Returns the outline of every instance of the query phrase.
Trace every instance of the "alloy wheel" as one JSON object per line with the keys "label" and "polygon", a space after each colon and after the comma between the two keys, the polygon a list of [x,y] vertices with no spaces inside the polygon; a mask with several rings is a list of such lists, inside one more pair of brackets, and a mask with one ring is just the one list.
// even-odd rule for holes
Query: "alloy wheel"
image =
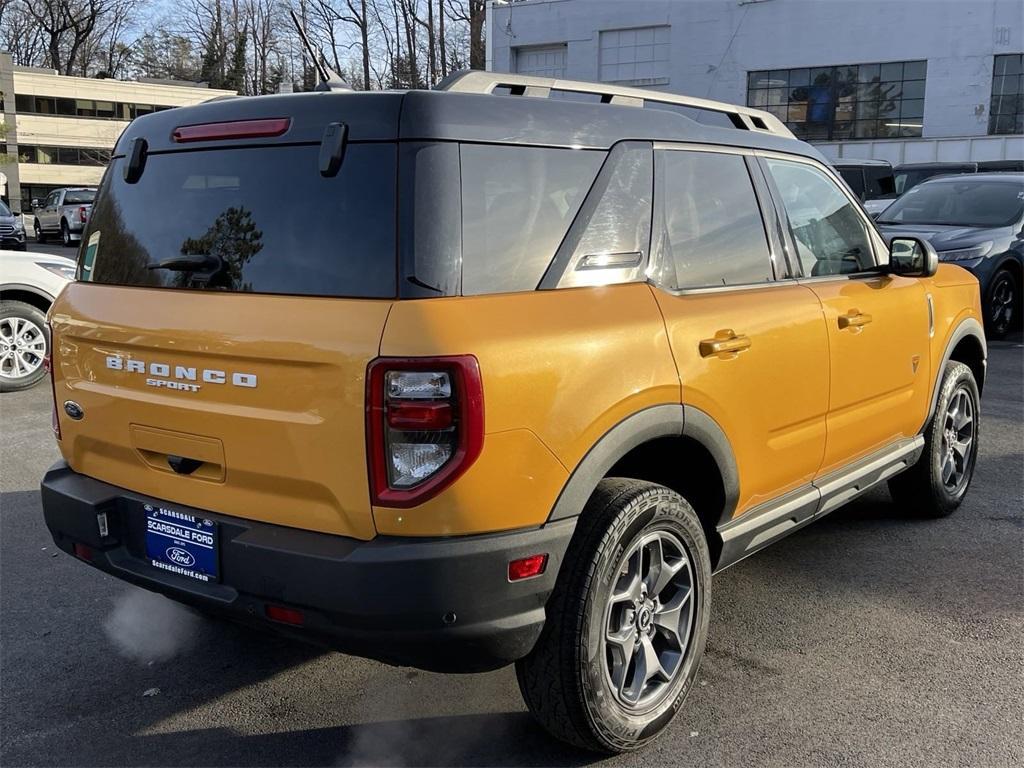
{"label": "alloy wheel", "polygon": [[46,339],[43,329],[30,320],[16,316],[9,316],[0,319],[0,377],[10,381],[18,381],[34,374],[43,363],[46,352]]}
{"label": "alloy wheel", "polygon": [[1006,333],[1011,327],[1013,320],[1016,299],[1014,282],[1009,272],[1003,271],[996,277],[996,281],[991,290],[990,313],[990,318],[993,330],[998,334]]}
{"label": "alloy wheel", "polygon": [[943,427],[940,462],[941,479],[944,486],[951,494],[955,495],[960,492],[970,477],[970,472],[974,457],[973,446],[975,435],[975,409],[971,397],[966,388],[960,387],[954,391],[950,398],[946,412]]}
{"label": "alloy wheel", "polygon": [[692,557],[680,539],[670,531],[658,530],[647,534],[638,539],[620,561],[617,578],[605,607],[604,661],[608,684],[617,702],[629,711],[638,712],[657,706],[673,689],[688,652],[695,622],[696,587]]}

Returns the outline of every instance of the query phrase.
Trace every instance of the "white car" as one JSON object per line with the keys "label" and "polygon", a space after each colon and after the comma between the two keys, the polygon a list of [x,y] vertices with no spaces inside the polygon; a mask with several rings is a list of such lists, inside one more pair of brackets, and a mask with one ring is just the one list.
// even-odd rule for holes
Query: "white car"
{"label": "white car", "polygon": [[43,361],[48,354],[49,338],[46,323],[46,313],[56,297],[67,283],[74,278],[76,265],[73,259],[43,254],[0,250],[0,392],[18,391],[32,386],[45,376]]}

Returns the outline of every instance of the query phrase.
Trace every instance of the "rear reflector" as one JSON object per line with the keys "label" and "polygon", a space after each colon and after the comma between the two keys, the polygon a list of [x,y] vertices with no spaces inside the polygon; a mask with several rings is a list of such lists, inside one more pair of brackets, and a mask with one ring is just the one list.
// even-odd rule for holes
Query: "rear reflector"
{"label": "rear reflector", "polygon": [[541,575],[544,573],[548,559],[548,554],[539,554],[510,561],[508,567],[508,577],[509,581],[516,581],[530,578]]}
{"label": "rear reflector", "polygon": [[449,402],[397,402],[391,404],[387,411],[387,418],[389,426],[397,430],[440,430],[450,428],[453,423],[452,409]]}
{"label": "rear reflector", "polygon": [[73,548],[74,555],[78,558],[89,563],[93,560],[94,553],[92,549],[86,545],[79,543],[74,543]]}
{"label": "rear reflector", "polygon": [[189,125],[177,127],[172,134],[173,140],[178,143],[185,143],[199,141],[221,140],[280,136],[286,132],[290,125],[290,118],[262,119]]}
{"label": "rear reflector", "polygon": [[267,617],[272,620],[278,622],[301,627],[304,623],[304,616],[303,612],[297,609],[277,605],[267,604],[265,607],[265,612]]}
{"label": "rear reflector", "polygon": [[44,369],[48,375],[51,385],[52,404],[51,415],[51,427],[55,437],[59,442],[62,438],[59,419],[57,408],[57,404],[52,356],[53,352],[53,339],[52,324],[47,320],[47,325],[48,347],[43,358],[43,365]]}

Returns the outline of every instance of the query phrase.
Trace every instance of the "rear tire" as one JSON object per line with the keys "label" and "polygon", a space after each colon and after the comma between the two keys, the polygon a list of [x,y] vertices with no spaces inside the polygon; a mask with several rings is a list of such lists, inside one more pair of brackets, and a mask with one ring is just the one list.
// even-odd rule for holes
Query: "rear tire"
{"label": "rear tire", "polygon": [[62,242],[65,247],[71,247],[74,243],[72,239],[69,227],[66,221],[61,221],[61,232]]}
{"label": "rear tire", "polygon": [[0,306],[0,392],[11,392],[23,390],[33,386],[46,375],[42,362],[49,349],[49,339],[45,315],[34,306],[18,301],[1,301]]}
{"label": "rear tire", "polygon": [[46,237],[45,233],[42,228],[38,219],[35,219],[33,224],[35,237],[37,243],[42,244],[46,243]]}
{"label": "rear tire", "polygon": [[937,518],[950,515],[959,507],[970,485],[977,459],[980,421],[980,399],[976,381],[970,368],[963,363],[951,361],[946,364],[934,415],[926,428],[924,450],[915,465],[889,481],[889,489],[895,503],[916,516]]}
{"label": "rear tire", "polygon": [[526,704],[539,723],[553,736],[578,747],[605,753],[617,753],[637,749],[655,738],[673,720],[694,682],[704,650],[710,613],[710,557],[700,521],[690,505],[677,493],[656,484],[626,479],[603,479],[582,513],[555,589],[547,605],[547,621],[533,652],[516,663],[517,679]]}

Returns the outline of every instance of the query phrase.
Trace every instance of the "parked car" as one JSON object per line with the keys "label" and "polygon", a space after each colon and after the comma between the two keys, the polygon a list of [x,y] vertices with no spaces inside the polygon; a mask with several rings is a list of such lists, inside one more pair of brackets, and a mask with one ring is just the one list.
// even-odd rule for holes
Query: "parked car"
{"label": "parked car", "polygon": [[862,202],[868,213],[875,216],[885,209],[896,196],[894,175],[892,166],[889,162],[879,160],[841,159],[832,163],[842,177]]}
{"label": "parked car", "polygon": [[975,162],[928,162],[926,163],[910,163],[897,165],[894,170],[895,184],[895,190],[897,197],[903,194],[924,181],[935,176],[953,174],[976,173],[979,165]]}
{"label": "parked car", "polygon": [[48,335],[45,316],[55,298],[74,275],[76,267],[72,260],[61,257],[4,250],[0,250],[0,350],[0,392],[18,391],[32,386],[44,377],[43,362],[48,353]]}
{"label": "parked car", "polygon": [[1000,338],[1020,327],[1024,256],[1024,173],[1004,172],[934,178],[913,188],[888,208],[877,221],[888,238],[911,236],[927,239],[938,252],[940,260],[955,263],[973,273],[979,279],[986,329],[991,337]]}
{"label": "parked car", "polygon": [[[97,200],[74,281],[53,306],[55,433],[63,458],[41,480],[44,519],[58,547],[100,571],[206,610],[387,662],[443,671],[486,670],[513,663],[526,704],[548,732],[578,747],[617,753],[648,743],[674,719],[697,676],[711,617],[712,576],[887,479],[899,508],[913,515],[948,516],[965,498],[977,457],[977,416],[987,360],[976,278],[939,262],[928,241],[895,237],[890,247],[826,160],[769,112],[646,90],[477,71],[455,74],[434,90],[289,94],[212,102],[139,117],[123,130]],[[673,110],[645,108],[651,101],[724,113],[730,127],[705,125]],[[542,98],[556,90],[587,99]]]}
{"label": "parked car", "polygon": [[977,163],[978,168],[978,172],[1024,172],[1024,160],[999,160],[997,161],[981,161]]}
{"label": "parked car", "polygon": [[26,237],[25,228],[20,215],[15,214],[4,202],[0,200],[0,248],[15,250],[26,250]]}
{"label": "parked car", "polygon": [[38,208],[34,209],[34,232],[37,242],[44,243],[49,235],[59,235],[64,245],[69,247],[79,240],[86,225],[96,192],[95,188],[80,187],[76,188],[63,188],[52,191]]}

